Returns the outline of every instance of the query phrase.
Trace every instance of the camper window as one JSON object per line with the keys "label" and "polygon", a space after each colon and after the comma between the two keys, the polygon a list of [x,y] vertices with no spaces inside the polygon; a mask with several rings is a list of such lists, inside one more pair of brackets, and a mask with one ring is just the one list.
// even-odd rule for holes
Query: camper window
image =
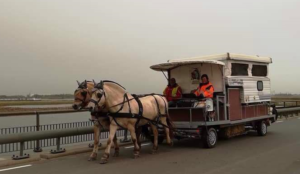
{"label": "camper window", "polygon": [[263,77],[267,76],[267,66],[265,65],[253,65],[252,71],[252,75],[255,76],[259,76]]}
{"label": "camper window", "polygon": [[232,76],[248,76],[248,66],[250,65],[246,64],[232,63]]}
{"label": "camper window", "polygon": [[258,81],[257,83],[257,87],[258,91],[263,91],[264,86],[263,88],[263,82],[262,81]]}

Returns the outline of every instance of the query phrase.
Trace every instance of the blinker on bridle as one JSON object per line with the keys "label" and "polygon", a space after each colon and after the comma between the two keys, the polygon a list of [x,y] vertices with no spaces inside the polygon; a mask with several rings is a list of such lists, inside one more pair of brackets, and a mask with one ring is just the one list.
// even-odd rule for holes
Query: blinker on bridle
{"label": "blinker on bridle", "polygon": [[[75,100],[77,100],[81,102],[80,106],[83,106],[85,101],[87,97],[88,92],[86,91],[81,91],[80,93],[83,97],[83,99],[76,97],[75,96]],[[78,85],[78,89],[74,91],[76,92],[73,93],[75,93],[80,90],[84,90],[86,89],[88,90],[87,86],[87,82],[85,79],[85,81],[81,83],[78,81],[77,80]]]}
{"label": "blinker on bridle", "polygon": [[99,106],[99,102],[100,102],[103,96],[106,97],[104,89],[103,85],[104,87],[104,83],[102,80],[100,83],[96,84],[94,80],[95,87],[92,91],[92,93],[95,93],[96,91],[100,91],[100,92],[96,94],[98,99],[98,101],[95,100],[91,98],[90,101],[90,102],[94,103],[97,107],[99,107],[103,109],[104,108],[103,106]]}

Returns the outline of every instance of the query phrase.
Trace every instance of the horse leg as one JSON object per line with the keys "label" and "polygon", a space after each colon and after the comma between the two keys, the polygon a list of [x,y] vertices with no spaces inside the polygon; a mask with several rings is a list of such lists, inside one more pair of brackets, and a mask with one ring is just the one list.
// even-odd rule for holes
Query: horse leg
{"label": "horse leg", "polygon": [[141,151],[141,143],[140,138],[142,130],[142,127],[138,127],[136,131],[137,142],[139,146],[139,147]]}
{"label": "horse leg", "polygon": [[140,150],[139,145],[137,141],[137,137],[136,135],[134,126],[133,126],[129,124],[128,127],[127,127],[130,132],[131,136],[134,146],[134,158],[138,158],[139,156]]}
{"label": "horse leg", "polygon": [[154,138],[153,145],[152,154],[155,154],[157,152],[158,148],[158,130],[156,126],[152,124],[151,125],[150,123],[153,134]]}
{"label": "horse leg", "polygon": [[105,152],[101,159],[100,164],[106,164],[108,161],[110,154],[111,147],[113,142],[113,139],[117,130],[118,127],[115,125],[111,124],[110,127],[110,132],[109,137],[107,142],[107,146],[105,150]]}
{"label": "horse leg", "polygon": [[95,161],[97,158],[99,146],[100,136],[99,137],[100,133],[100,128],[98,123],[96,122],[95,122],[93,127],[94,131],[94,144],[93,151],[88,160],[89,161]]}
{"label": "horse leg", "polygon": [[114,144],[115,152],[113,156],[114,157],[118,157],[119,155],[119,145],[117,140],[117,136],[116,133],[113,139]]}

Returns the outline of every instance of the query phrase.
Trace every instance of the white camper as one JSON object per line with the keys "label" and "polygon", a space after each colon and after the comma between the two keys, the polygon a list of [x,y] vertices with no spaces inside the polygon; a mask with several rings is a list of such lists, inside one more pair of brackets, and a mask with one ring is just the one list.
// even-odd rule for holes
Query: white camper
{"label": "white camper", "polygon": [[[177,130],[181,130],[182,135],[177,133],[177,137],[195,137],[202,136],[207,141],[204,141],[206,147],[214,147],[217,141],[208,141],[217,139],[217,132],[222,132],[226,137],[230,137],[242,134],[249,130],[256,130],[259,135],[266,135],[267,129],[271,122],[276,120],[276,111],[271,104],[271,87],[269,75],[269,65],[273,60],[269,57],[253,56],[238,54],[227,53],[222,54],[199,57],[169,60],[167,63],[163,63],[151,66],[151,69],[168,73],[167,78],[175,78],[179,86],[181,86],[183,94],[179,105],[169,108],[169,113],[176,126]],[[214,97],[208,101],[204,99],[191,98],[191,91],[197,88],[200,82],[200,78],[202,74],[207,74],[214,88]],[[202,102],[202,104],[195,104],[195,102]],[[208,109],[214,108],[214,112]],[[212,119],[207,118],[211,115]],[[212,107],[206,105],[213,105]]]}

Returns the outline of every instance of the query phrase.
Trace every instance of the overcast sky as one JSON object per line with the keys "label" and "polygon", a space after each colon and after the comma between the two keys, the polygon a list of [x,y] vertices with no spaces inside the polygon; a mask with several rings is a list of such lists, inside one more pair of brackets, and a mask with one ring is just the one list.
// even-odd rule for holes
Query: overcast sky
{"label": "overcast sky", "polygon": [[29,92],[41,94],[66,93],[72,93],[77,86],[76,80],[94,79],[98,81],[102,79],[115,80],[127,88],[129,92],[138,93],[162,92],[166,82],[162,74],[151,70],[148,66],[165,62],[169,59],[190,57],[229,52],[273,57],[273,63],[271,67],[272,90],[278,92],[300,93],[300,71],[299,67],[300,57],[300,0],[211,0],[207,1],[199,0],[79,0],[0,0],[0,95],[28,94]]}

